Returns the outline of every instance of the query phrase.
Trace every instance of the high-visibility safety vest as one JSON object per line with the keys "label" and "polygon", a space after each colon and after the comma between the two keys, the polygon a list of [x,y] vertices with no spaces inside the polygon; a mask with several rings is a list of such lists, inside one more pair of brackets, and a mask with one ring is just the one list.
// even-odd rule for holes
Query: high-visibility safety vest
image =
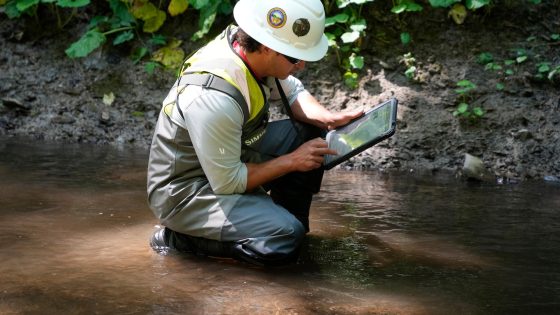
{"label": "high-visibility safety vest", "polygon": [[[232,44],[232,34],[234,27],[230,26],[212,41],[200,49],[186,61],[181,72],[181,75],[176,84],[179,88],[177,95],[176,103],[178,104],[179,96],[184,90],[187,85],[196,85],[220,91],[229,95],[237,102],[243,112],[244,120],[242,132],[242,143],[245,149],[258,144],[264,135],[269,116],[269,105],[262,87],[257,81],[251,71],[243,61],[234,51]],[[172,103],[164,107],[164,112],[171,117],[172,106],[177,105]],[[179,113],[183,115],[180,106],[176,106]]]}

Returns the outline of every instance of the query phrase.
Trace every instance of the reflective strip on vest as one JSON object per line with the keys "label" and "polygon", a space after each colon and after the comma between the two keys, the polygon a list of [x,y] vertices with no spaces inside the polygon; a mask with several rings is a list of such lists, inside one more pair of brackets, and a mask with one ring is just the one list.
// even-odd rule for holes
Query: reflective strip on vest
{"label": "reflective strip on vest", "polygon": [[266,102],[264,94],[261,87],[248,68],[238,55],[233,50],[229,42],[229,35],[232,31],[232,27],[228,27],[225,31],[205,46],[200,49],[191,57],[185,63],[185,68],[182,73],[182,75],[190,73],[211,73],[222,78],[237,88],[241,93],[249,106],[249,117],[246,121],[251,121],[256,118],[264,107]]}

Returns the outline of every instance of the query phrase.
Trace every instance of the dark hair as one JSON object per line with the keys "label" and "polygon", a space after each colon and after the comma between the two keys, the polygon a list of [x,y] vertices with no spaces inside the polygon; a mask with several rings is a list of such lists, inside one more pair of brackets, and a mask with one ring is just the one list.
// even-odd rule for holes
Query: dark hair
{"label": "dark hair", "polygon": [[235,40],[239,43],[239,45],[243,48],[248,52],[255,52],[259,49],[262,44],[250,36],[244,31],[240,28],[238,28],[238,29],[234,36],[235,36]]}

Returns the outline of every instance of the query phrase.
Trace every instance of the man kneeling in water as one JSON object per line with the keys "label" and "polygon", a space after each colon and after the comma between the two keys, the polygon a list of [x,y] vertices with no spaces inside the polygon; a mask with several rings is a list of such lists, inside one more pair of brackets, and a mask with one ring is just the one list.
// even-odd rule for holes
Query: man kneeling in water
{"label": "man kneeling in water", "polygon": [[[182,72],[163,103],[152,141],[148,170],[148,198],[151,209],[164,227],[156,230],[150,242],[155,250],[171,248],[181,251],[213,256],[229,257],[262,265],[278,265],[293,262],[297,256],[298,249],[309,227],[309,210],[313,195],[319,191],[323,174],[322,163],[324,154],[335,154],[321,137],[324,131],[342,125],[363,114],[361,110],[344,113],[332,113],[318,103],[292,74],[304,68],[306,61],[317,61],[325,55],[328,45],[324,32],[325,15],[321,0],[239,0],[234,9],[234,18],[239,27],[231,26],[186,61]],[[293,119],[269,122],[269,105],[283,104]]]}

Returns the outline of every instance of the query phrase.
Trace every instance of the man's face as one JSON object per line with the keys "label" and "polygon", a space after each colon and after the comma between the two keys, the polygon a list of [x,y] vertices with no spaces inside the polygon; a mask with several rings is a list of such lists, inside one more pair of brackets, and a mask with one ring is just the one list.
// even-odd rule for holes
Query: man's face
{"label": "man's face", "polygon": [[301,60],[296,60],[293,58],[288,57],[280,53],[274,51],[275,56],[273,66],[271,70],[274,73],[271,75],[280,79],[286,79],[288,76],[293,74],[300,70],[302,70],[305,66],[305,61]]}

